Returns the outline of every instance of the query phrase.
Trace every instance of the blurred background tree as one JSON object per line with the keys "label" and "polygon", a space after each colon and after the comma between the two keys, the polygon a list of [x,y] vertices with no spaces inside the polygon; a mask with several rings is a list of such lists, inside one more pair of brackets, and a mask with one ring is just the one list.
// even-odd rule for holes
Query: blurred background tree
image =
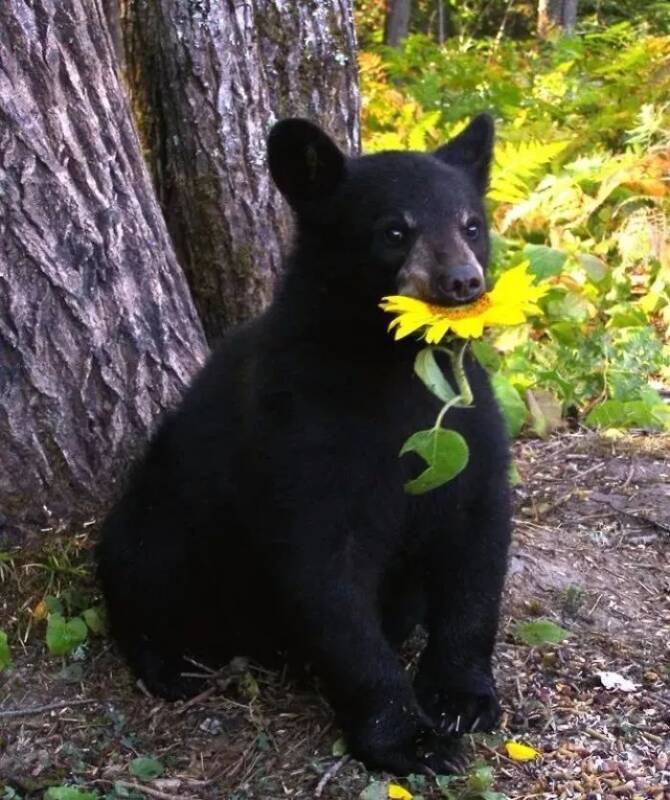
{"label": "blurred background tree", "polygon": [[439,41],[455,36],[478,38],[498,35],[502,29],[505,36],[517,39],[532,36],[538,29],[544,34],[551,28],[564,29],[571,33],[578,21],[605,26],[635,19],[644,20],[660,32],[667,32],[670,18],[670,4],[664,0],[550,0],[356,0],[356,8],[359,43],[363,49],[374,43],[383,43],[396,47],[410,33],[422,33]]}

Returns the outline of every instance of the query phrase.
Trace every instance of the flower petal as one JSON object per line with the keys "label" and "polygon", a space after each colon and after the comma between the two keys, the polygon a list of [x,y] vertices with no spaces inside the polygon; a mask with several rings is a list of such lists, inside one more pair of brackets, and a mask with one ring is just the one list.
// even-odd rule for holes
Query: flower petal
{"label": "flower petal", "polygon": [[387,795],[390,800],[412,800],[413,796],[408,790],[401,786],[397,784],[392,783],[388,785],[387,791]]}
{"label": "flower petal", "polygon": [[435,344],[439,343],[452,326],[452,319],[444,318],[430,325],[430,326],[426,332],[425,337],[426,342],[430,344]]}
{"label": "flower petal", "polygon": [[534,760],[541,754],[532,747],[515,741],[509,741],[505,743],[505,747],[508,757],[515,761],[524,762]]}
{"label": "flower petal", "polygon": [[483,334],[484,326],[486,322],[486,315],[482,314],[475,317],[467,317],[452,321],[452,329],[457,336],[461,338],[480,338]]}

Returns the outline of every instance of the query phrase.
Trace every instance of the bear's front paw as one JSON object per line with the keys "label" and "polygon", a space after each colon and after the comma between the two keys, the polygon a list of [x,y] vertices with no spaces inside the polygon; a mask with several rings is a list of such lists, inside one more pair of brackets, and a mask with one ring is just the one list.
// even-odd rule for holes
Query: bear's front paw
{"label": "bear's front paw", "polygon": [[388,699],[383,708],[363,719],[359,718],[345,723],[348,744],[353,755],[364,763],[368,769],[376,769],[388,771],[396,775],[405,775],[418,771],[417,743],[419,739],[432,725],[431,721],[417,706],[408,707],[394,699]]}
{"label": "bear's front paw", "polygon": [[419,709],[397,711],[392,706],[351,729],[348,737],[349,745],[354,756],[358,758],[370,769],[384,770],[399,776],[410,774],[446,774],[463,771],[465,762],[459,743],[451,737],[440,736],[434,731],[431,720]]}
{"label": "bear's front paw", "polygon": [[417,772],[431,773],[443,775],[448,774],[455,774],[464,772],[468,764],[469,759],[462,746],[461,741],[450,736],[441,735],[435,731],[431,730],[420,736],[418,742],[418,754],[421,767]]}
{"label": "bear's front paw", "polygon": [[438,689],[417,685],[417,696],[422,707],[430,717],[436,729],[441,735],[460,736],[466,733],[490,731],[496,727],[500,717],[500,706],[492,678],[473,682],[472,687],[465,687],[461,684],[452,686],[446,683]]}

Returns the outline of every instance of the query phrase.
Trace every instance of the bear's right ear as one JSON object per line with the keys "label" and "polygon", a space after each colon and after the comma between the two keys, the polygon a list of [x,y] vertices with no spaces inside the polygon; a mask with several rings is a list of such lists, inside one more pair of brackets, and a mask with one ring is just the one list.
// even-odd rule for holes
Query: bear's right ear
{"label": "bear's right ear", "polygon": [[268,158],[271,175],[277,187],[296,212],[306,211],[315,201],[323,199],[332,193],[343,178],[345,173],[346,158],[334,142],[317,126],[307,120],[296,118],[282,120],[275,124],[270,133],[268,141]]}

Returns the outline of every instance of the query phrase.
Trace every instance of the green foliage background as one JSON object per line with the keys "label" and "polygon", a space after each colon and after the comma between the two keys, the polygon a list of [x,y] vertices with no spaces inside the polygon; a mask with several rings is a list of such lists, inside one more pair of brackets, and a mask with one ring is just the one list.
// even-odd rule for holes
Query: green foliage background
{"label": "green foliage background", "polygon": [[[670,429],[670,408],[658,393],[670,379],[670,224],[670,35],[670,13],[668,3],[637,3],[645,19],[626,18],[626,4],[601,4],[601,17],[581,17],[577,35],[542,42],[533,36],[513,39],[503,35],[455,35],[440,47],[430,35],[412,33],[400,50],[379,45],[380,4],[373,0],[359,5],[359,21],[367,47],[360,55],[365,151],[434,148],[459,131],[472,115],[487,109],[497,120],[497,146],[489,196],[494,233],[494,274],[526,260],[537,277],[550,281],[553,288],[543,302],[544,320],[500,334],[479,350],[494,376],[513,433],[526,423],[541,435],[556,425],[557,414],[604,428],[637,427],[654,430]],[[477,28],[468,18],[468,2],[460,5],[459,29]],[[533,25],[529,10],[528,35]]]}

